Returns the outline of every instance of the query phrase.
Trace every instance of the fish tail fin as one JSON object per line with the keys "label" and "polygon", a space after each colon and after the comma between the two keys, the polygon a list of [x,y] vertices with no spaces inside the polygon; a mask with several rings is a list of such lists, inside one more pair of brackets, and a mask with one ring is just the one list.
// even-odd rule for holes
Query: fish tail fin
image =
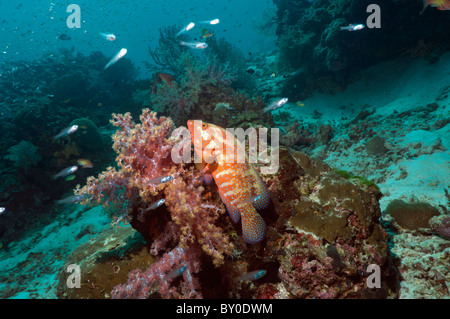
{"label": "fish tail fin", "polygon": [[266,234],[267,228],[265,222],[261,216],[251,204],[245,204],[241,206],[242,231],[244,241],[250,244],[256,244],[264,240]]}

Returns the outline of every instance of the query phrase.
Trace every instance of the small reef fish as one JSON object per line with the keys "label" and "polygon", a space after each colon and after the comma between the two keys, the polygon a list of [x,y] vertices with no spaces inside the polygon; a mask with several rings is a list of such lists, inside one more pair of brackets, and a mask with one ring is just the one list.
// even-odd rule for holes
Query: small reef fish
{"label": "small reef fish", "polygon": [[58,173],[53,176],[53,179],[57,179],[58,178],[67,176],[72,174],[77,171],[78,167],[79,166],[72,166],[67,168],[66,168],[62,170]]}
{"label": "small reef fish", "polygon": [[74,175],[68,175],[67,177],[66,175],[65,181],[71,181],[75,179],[77,177]]}
{"label": "small reef fish", "polygon": [[102,33],[98,33],[107,40],[110,41],[114,41],[116,40],[116,36],[113,34],[112,33],[108,34]]}
{"label": "small reef fish", "polygon": [[261,278],[268,272],[265,270],[257,270],[250,272],[243,275],[235,278],[236,281],[241,281],[256,280]]}
{"label": "small reef fish", "polygon": [[204,39],[210,37],[214,35],[215,34],[210,32],[208,33],[207,33],[201,36],[203,37],[200,38]]}
{"label": "small reef fish", "polygon": [[[218,126],[200,121],[189,120],[187,123],[194,146],[195,151],[202,159],[203,173],[212,175],[222,201],[225,205],[232,221],[236,223],[242,218],[242,229],[243,239],[250,244],[255,244],[264,240],[266,232],[266,223],[257,211],[266,208],[270,201],[269,193],[267,187],[263,182],[257,172],[249,162],[246,154],[244,163],[238,163],[237,158],[238,154],[237,150],[242,146],[236,138],[230,140],[227,136],[227,131]],[[250,203],[244,202],[253,196],[260,196],[257,200]],[[229,154],[232,154],[234,160],[229,159]],[[220,144],[224,147],[214,147]]]}
{"label": "small reef fish", "polygon": [[170,176],[161,176],[153,179],[148,182],[151,184],[159,184],[157,185],[164,183],[165,183],[173,179],[173,177],[169,175]]}
{"label": "small reef fish", "polygon": [[151,204],[145,211],[148,211],[153,210],[159,207],[165,203],[165,199],[161,199]]}
{"label": "small reef fish", "polygon": [[340,30],[354,31],[358,31],[364,29],[365,25],[363,24],[350,24],[350,25],[343,27],[340,28]]}
{"label": "small reef fish", "polygon": [[60,138],[64,137],[73,133],[79,128],[78,125],[73,125],[71,126],[66,128],[61,131],[60,133],[53,137],[55,138],[52,139],[56,140]]}
{"label": "small reef fish", "polygon": [[80,201],[84,198],[84,195],[73,195],[57,201],[58,204],[69,204],[76,203]]}
{"label": "small reef fish", "polygon": [[278,74],[274,72],[268,77],[273,78],[275,78],[277,75]]}
{"label": "small reef fish", "polygon": [[300,101],[298,101],[297,100],[296,105],[300,107],[304,106],[304,103]]}
{"label": "small reef fish", "polygon": [[184,33],[192,29],[193,27],[194,29],[195,24],[194,22],[190,22],[190,23],[177,33],[176,36],[177,37],[183,33]]}
{"label": "small reef fish", "polygon": [[6,208],[4,207],[0,207],[0,215],[4,213],[6,210]]}
{"label": "small reef fish", "polygon": [[421,13],[429,6],[435,7],[439,10],[443,11],[448,10],[450,10],[450,0],[423,0],[423,8],[421,12]]}
{"label": "small reef fish", "polygon": [[62,35],[59,35],[58,39],[65,41],[71,40],[71,37],[65,34],[60,34]]}
{"label": "small reef fish", "polygon": [[78,159],[77,162],[77,164],[83,168],[93,168],[93,164],[87,159]]}
{"label": "small reef fish", "polygon": [[113,64],[117,62],[120,59],[127,53],[127,49],[126,48],[122,48],[106,65],[104,68],[104,70],[105,70]]}
{"label": "small reef fish", "polygon": [[194,49],[203,49],[207,48],[208,45],[206,43],[202,42],[186,42],[182,41],[181,43],[180,41],[180,45],[187,46]]}
{"label": "small reef fish", "polygon": [[215,25],[219,23],[221,21],[218,19],[214,19],[212,20],[202,21],[199,23],[206,24]]}
{"label": "small reef fish", "polygon": [[184,264],[183,266],[177,269],[170,272],[166,277],[166,279],[173,279],[181,275],[187,268],[186,264],[185,266]]}
{"label": "small reef fish", "polygon": [[274,110],[279,108],[288,102],[288,98],[284,98],[276,100],[269,105],[263,109],[263,113]]}

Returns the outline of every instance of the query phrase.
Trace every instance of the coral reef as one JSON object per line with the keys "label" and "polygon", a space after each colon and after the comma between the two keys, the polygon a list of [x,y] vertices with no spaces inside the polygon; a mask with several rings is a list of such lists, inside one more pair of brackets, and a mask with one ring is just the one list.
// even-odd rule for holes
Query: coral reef
{"label": "coral reef", "polygon": [[[246,128],[259,125],[274,126],[270,114],[260,114],[265,106],[261,98],[252,99],[245,94],[234,90],[230,85],[233,78],[230,70],[224,69],[222,64],[217,64],[213,61],[203,62],[195,58],[189,53],[181,56],[177,63],[182,66],[183,72],[178,81],[172,80],[168,82],[164,80],[157,84],[156,94],[152,95],[152,109],[160,114],[171,117],[176,125],[184,125],[188,119],[202,118],[206,122],[212,122],[223,127],[239,127]],[[217,109],[217,103],[228,104],[227,109]]]}
{"label": "coral reef", "polygon": [[371,13],[367,13],[368,1],[334,0],[309,1],[278,0],[274,1],[277,8],[277,44],[279,48],[278,71],[288,75],[295,71],[295,76],[284,83],[283,94],[293,98],[303,98],[316,89],[326,92],[336,92],[353,80],[355,72],[381,61],[403,54],[413,57],[421,56],[435,62],[448,48],[448,41],[446,41],[446,31],[450,26],[450,19],[436,10],[428,10],[421,14],[421,2],[409,3],[405,1],[380,1],[376,3],[382,8],[381,29],[370,29],[369,26],[358,32],[341,31],[340,27],[358,23],[367,24],[366,20]]}
{"label": "coral reef", "polygon": [[42,158],[38,152],[36,147],[31,143],[27,141],[22,140],[21,142],[16,145],[12,146],[7,150],[9,154],[4,156],[5,159],[12,161],[15,167],[19,167],[26,170],[28,168],[36,165]]}
{"label": "coral reef", "polygon": [[[84,196],[83,203],[110,205],[118,205],[119,209],[110,210],[118,220],[126,220],[142,235],[156,260],[145,270],[134,270],[129,273],[127,281],[115,286],[106,297],[125,298],[155,298],[159,297],[182,298],[250,298],[383,298],[396,296],[396,272],[392,265],[386,239],[387,235],[379,223],[380,212],[378,201],[381,195],[376,188],[365,188],[334,173],[330,167],[303,154],[280,147],[280,167],[277,173],[261,176],[271,191],[272,204],[260,212],[268,225],[267,238],[258,245],[248,245],[243,241],[239,227],[235,230],[216,191],[212,188],[202,185],[201,173],[194,165],[187,163],[174,164],[169,156],[179,139],[171,136],[174,126],[170,119],[157,117],[146,108],[140,117],[141,123],[136,125],[129,114],[113,116],[112,123],[120,129],[113,136],[118,168],[110,168],[96,178],[91,177],[85,186],[77,188],[76,194]],[[370,273],[367,267],[371,264],[377,264],[381,270],[381,287],[369,288],[366,281]],[[265,269],[268,275],[250,283],[234,279],[255,269]],[[155,185],[150,181],[159,176],[172,176],[173,180]],[[219,288],[210,281],[211,276],[218,276],[223,284]],[[163,197],[166,203],[155,209],[148,208]],[[255,166],[258,170],[265,164],[259,163]],[[102,282],[96,281],[91,284],[102,286]],[[283,185],[294,185],[290,189]],[[100,286],[97,290],[106,290]]]}
{"label": "coral reef", "polygon": [[[126,110],[131,112],[142,109],[140,105],[131,100],[134,81],[137,71],[129,59],[125,58],[105,71],[103,69],[109,58],[98,51],[87,55],[76,52],[73,46],[72,50],[62,48],[47,52],[45,56],[26,61],[3,61],[2,66],[2,75],[0,79],[0,106],[2,115],[0,121],[4,130],[0,142],[0,147],[6,151],[24,139],[36,147],[29,147],[26,161],[38,163],[31,152],[35,148],[42,159],[37,166],[28,165],[27,171],[14,167],[11,161],[1,155],[0,164],[2,179],[0,189],[5,196],[0,197],[0,206],[7,207],[11,213],[8,217],[8,222],[0,226],[0,232],[7,234],[2,239],[5,247],[9,241],[18,239],[31,227],[36,227],[36,220],[47,220],[49,214],[55,210],[54,201],[61,199],[64,193],[72,190],[73,183],[52,180],[51,176],[55,171],[75,164],[78,155],[93,143],[99,144],[98,134],[85,141],[80,134],[81,143],[74,144],[75,135],[65,137],[54,141],[53,137],[66,127],[76,118],[87,118],[101,127],[109,122],[105,114]],[[108,158],[114,156],[112,152],[103,148],[90,150],[88,156],[91,161],[99,163],[94,169],[101,169]],[[77,179],[82,179],[85,172],[77,171]],[[83,129],[76,133],[82,134]]]}

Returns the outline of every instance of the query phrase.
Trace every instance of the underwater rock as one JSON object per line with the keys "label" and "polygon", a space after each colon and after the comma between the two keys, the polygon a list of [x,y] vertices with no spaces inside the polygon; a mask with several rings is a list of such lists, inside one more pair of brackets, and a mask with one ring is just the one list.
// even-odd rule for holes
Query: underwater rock
{"label": "underwater rock", "polygon": [[327,145],[331,137],[331,132],[332,130],[331,125],[327,124],[324,124],[320,126],[316,135],[316,143],[319,145]]}
{"label": "underwater rock", "polygon": [[80,118],[72,121],[69,125],[78,125],[79,129],[72,136],[76,143],[79,148],[88,151],[97,151],[104,150],[105,146],[102,136],[94,122],[86,118]]}
{"label": "underwater rock", "polygon": [[[267,249],[271,250],[272,256],[280,265],[278,272],[283,286],[290,298],[345,298],[394,297],[396,292],[397,271],[393,268],[387,242],[387,234],[378,221],[381,213],[378,201],[381,197],[379,190],[373,187],[362,187],[357,179],[346,179],[333,172],[329,166],[320,161],[311,159],[305,154],[298,152],[291,153],[287,148],[280,147],[280,167],[276,175],[263,177],[269,187],[278,217],[273,226],[269,224]],[[383,273],[381,287],[377,289],[369,289],[366,283],[368,264],[378,265]],[[283,185],[295,185],[287,188]]]}
{"label": "underwater rock", "polygon": [[[147,268],[154,260],[145,247],[143,238],[139,235],[137,231],[130,227],[117,227],[106,231],[92,238],[87,242],[78,247],[66,260],[66,265],[59,274],[59,284],[57,288],[57,294],[58,298],[76,299],[106,299],[110,298],[110,292],[115,285],[126,280],[129,271],[136,268]],[[66,283],[70,274],[65,271],[69,264],[75,264],[79,266],[81,270],[81,288],[68,288]]]}
{"label": "underwater rock", "polygon": [[384,145],[384,139],[378,136],[374,136],[373,138],[369,140],[366,144],[366,152],[370,155],[379,155],[383,154],[388,151]]}
{"label": "underwater rock", "polygon": [[390,202],[386,208],[386,214],[390,215],[394,220],[395,224],[401,228],[399,229],[416,230],[422,228],[430,228],[429,220],[433,217],[439,215],[439,210],[427,203],[423,202],[411,203],[407,203],[399,199],[397,199]]}

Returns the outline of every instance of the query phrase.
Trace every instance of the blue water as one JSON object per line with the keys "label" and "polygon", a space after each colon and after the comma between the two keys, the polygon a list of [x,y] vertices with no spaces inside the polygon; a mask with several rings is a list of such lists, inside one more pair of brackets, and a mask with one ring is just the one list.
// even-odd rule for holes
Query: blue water
{"label": "blue water", "polygon": [[[0,39],[0,62],[43,58],[61,48],[73,49],[77,52],[85,54],[95,51],[100,51],[108,56],[113,56],[122,46],[128,49],[127,56],[138,66],[142,66],[142,61],[148,60],[148,47],[156,46],[159,36],[159,29],[171,25],[185,26],[192,21],[211,20],[219,16],[222,22],[214,30],[217,37],[223,37],[246,52],[259,52],[263,50],[274,49],[274,41],[258,34],[252,26],[252,22],[260,19],[263,10],[275,7],[271,1],[257,0],[241,1],[237,0],[217,1],[186,1],[182,0],[166,1],[162,0],[142,1],[74,1],[81,8],[81,28],[68,28],[66,21],[72,12],[66,13],[69,2],[36,0],[38,1],[4,1],[0,3],[1,20]],[[117,36],[116,42],[108,43],[98,36],[98,32],[113,33]],[[72,39],[64,42],[58,38],[63,33]],[[142,72],[141,77],[151,76]]]}

